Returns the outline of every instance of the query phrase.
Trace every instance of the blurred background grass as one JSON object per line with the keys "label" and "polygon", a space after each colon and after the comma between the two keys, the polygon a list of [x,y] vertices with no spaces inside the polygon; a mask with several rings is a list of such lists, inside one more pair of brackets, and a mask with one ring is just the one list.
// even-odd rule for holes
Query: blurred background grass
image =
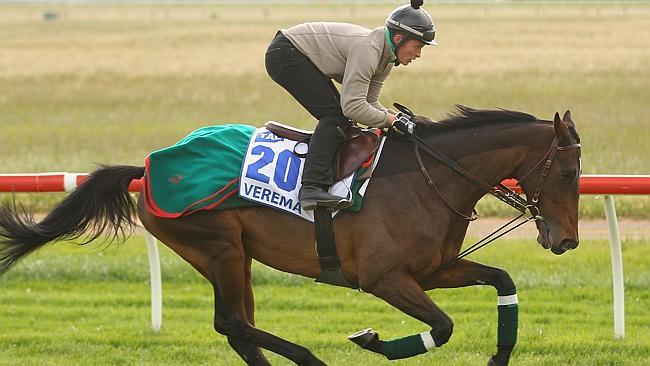
{"label": "blurred background grass", "polygon": [[[142,165],[144,157],[152,151],[172,144],[192,130],[205,125],[236,122],[260,125],[271,118],[311,130],[315,121],[265,74],[264,50],[277,29],[306,21],[326,20],[351,22],[370,27],[380,26],[395,3],[337,5],[324,3],[307,5],[254,5],[96,6],[2,7],[0,22],[0,172],[92,171],[96,163]],[[648,174],[650,147],[645,141],[650,134],[650,67],[650,5],[641,3],[545,4],[518,3],[456,4],[427,3],[427,8],[437,23],[439,47],[426,47],[423,57],[407,68],[397,67],[384,87],[381,100],[385,106],[397,101],[410,107],[417,113],[439,119],[459,104],[480,108],[505,108],[525,111],[546,119],[570,109],[582,138],[584,174]],[[650,200],[645,197],[617,197],[619,215],[641,218],[650,218]],[[19,199],[44,212],[61,198],[59,194],[19,195]],[[581,217],[602,217],[602,204],[592,196],[582,197]],[[511,212],[490,199],[480,203],[479,210],[483,215],[502,215]],[[56,15],[54,20],[44,20],[47,13]]]}

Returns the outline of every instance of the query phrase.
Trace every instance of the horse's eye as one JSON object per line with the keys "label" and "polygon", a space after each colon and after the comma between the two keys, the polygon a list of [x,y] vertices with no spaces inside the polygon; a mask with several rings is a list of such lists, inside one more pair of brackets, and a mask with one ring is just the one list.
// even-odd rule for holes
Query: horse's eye
{"label": "horse's eye", "polygon": [[568,180],[572,179],[576,174],[576,170],[574,169],[575,170],[563,171],[561,173],[561,177]]}

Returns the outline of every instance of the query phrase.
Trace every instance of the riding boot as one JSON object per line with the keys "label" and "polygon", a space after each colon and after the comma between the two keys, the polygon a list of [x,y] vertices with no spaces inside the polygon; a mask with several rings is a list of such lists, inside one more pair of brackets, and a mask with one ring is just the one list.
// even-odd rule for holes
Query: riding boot
{"label": "riding boot", "polygon": [[299,197],[300,203],[303,210],[313,210],[317,207],[323,207],[333,211],[351,206],[351,202],[347,198],[334,195],[328,192],[329,187],[333,184],[334,179],[332,166],[340,144],[344,139],[343,134],[339,131],[337,122],[331,118],[323,118],[319,122],[309,142],[309,148],[306,156],[302,179],[302,186],[300,190]]}

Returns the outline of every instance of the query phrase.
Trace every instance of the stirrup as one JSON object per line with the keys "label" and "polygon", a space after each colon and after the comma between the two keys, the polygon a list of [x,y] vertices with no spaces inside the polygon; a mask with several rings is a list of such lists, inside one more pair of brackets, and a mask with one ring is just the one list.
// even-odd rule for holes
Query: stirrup
{"label": "stirrup", "polygon": [[299,194],[299,198],[300,204],[303,210],[314,210],[318,208],[324,208],[330,211],[335,211],[344,208],[350,207],[352,203],[345,197],[333,194],[323,187],[320,187],[316,185],[309,184],[302,187]]}
{"label": "stirrup", "polygon": [[333,201],[330,203],[319,202],[317,199],[310,199],[300,200],[301,207],[304,211],[308,211],[315,210],[320,207],[324,208],[331,212],[339,210],[348,208],[352,206],[352,202],[343,197],[339,201],[335,202]]}
{"label": "stirrup", "polygon": [[348,198],[342,198],[339,202],[334,205],[327,208],[328,210],[332,212],[334,211],[346,209],[352,206],[353,202],[352,201],[347,199]]}

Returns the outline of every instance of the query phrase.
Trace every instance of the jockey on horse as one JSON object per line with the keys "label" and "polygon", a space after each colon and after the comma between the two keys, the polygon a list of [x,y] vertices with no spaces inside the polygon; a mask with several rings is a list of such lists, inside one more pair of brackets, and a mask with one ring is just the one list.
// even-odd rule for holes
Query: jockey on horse
{"label": "jockey on horse", "polygon": [[[266,69],[271,78],[288,91],[318,122],[309,144],[299,197],[302,208],[310,211],[322,206],[332,211],[349,207],[352,203],[346,198],[331,194],[327,191],[334,181],[332,167],[332,162],[344,137],[342,130],[354,121],[373,127],[385,128],[393,126],[406,133],[414,129],[409,116],[386,109],[379,102],[379,95],[384,82],[394,66],[409,64],[421,55],[421,49],[426,45],[436,45],[434,24],[430,15],[420,7],[424,1],[412,1],[397,8],[388,16],[385,27],[379,27],[371,30],[352,24],[326,22],[306,23],[278,31],[266,53]],[[332,79],[341,83],[341,92],[332,84]]]}

